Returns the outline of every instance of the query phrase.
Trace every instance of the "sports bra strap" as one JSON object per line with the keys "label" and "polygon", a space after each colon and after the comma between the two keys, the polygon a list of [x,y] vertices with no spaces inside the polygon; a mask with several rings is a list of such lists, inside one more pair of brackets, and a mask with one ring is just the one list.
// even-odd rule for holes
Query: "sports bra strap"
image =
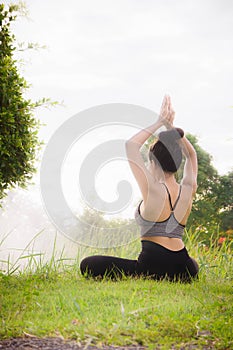
{"label": "sports bra strap", "polygon": [[178,202],[178,201],[180,197],[181,192],[181,188],[182,186],[180,185],[179,193],[177,198],[174,204],[174,206],[172,206],[171,196],[169,191],[168,188],[165,183],[162,183],[165,187],[168,194],[169,202],[171,209],[171,211],[174,211]]}

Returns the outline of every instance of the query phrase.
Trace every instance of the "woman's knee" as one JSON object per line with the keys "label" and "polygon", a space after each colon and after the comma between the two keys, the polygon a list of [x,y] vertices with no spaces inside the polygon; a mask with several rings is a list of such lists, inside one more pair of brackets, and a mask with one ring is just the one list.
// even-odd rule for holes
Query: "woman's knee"
{"label": "woman's knee", "polygon": [[192,261],[195,268],[198,273],[199,270],[199,266],[197,262],[194,258],[191,258]]}
{"label": "woman's knee", "polygon": [[191,277],[193,277],[197,276],[199,270],[199,266],[197,262],[194,258],[190,258],[188,261],[187,265],[188,271]]}
{"label": "woman's knee", "polygon": [[105,272],[109,270],[109,265],[108,267],[109,262],[108,261],[108,257],[103,256],[99,255],[95,255],[97,256],[92,256],[84,258],[81,262],[80,264],[80,268],[82,275],[94,277],[100,276],[104,276]]}
{"label": "woman's knee", "polygon": [[80,264],[80,270],[82,275],[89,274],[90,274],[91,268],[91,267],[93,264],[92,259],[94,257],[87,257],[83,259]]}

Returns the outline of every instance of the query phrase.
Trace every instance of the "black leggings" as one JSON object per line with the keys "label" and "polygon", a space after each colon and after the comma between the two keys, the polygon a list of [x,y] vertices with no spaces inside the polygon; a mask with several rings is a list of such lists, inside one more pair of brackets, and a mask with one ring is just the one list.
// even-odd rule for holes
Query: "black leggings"
{"label": "black leggings", "polygon": [[197,277],[198,271],[198,265],[196,261],[190,257],[185,247],[181,250],[175,251],[170,250],[154,242],[143,240],[142,243],[142,250],[137,260],[132,260],[109,256],[104,256],[100,255],[87,257],[81,261],[80,268],[82,274],[88,277],[101,277],[118,278],[124,276],[146,276],[156,280],[160,280],[165,278],[171,281],[191,282],[192,278]]}

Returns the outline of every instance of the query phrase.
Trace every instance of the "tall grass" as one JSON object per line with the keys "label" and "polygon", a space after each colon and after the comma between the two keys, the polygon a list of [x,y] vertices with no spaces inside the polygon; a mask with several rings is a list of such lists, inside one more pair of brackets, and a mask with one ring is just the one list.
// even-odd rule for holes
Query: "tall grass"
{"label": "tall grass", "polygon": [[[0,259],[1,267],[0,272],[7,276],[18,274],[26,274],[48,273],[46,274],[53,273],[64,271],[66,266],[72,264],[75,259],[67,258],[64,257],[64,247],[59,253],[59,257],[58,255],[56,241],[57,243],[57,234],[55,237],[51,251],[51,255],[49,259],[47,258],[45,253],[40,251],[35,251],[35,243],[39,236],[41,236],[44,232],[44,230],[41,230],[33,237],[23,249],[10,248],[11,253],[8,254],[8,258],[6,260]],[[1,251],[1,246],[10,234],[10,232],[2,237],[0,244],[0,253]],[[18,257],[16,258],[12,257],[12,253],[18,252]]]}
{"label": "tall grass", "polygon": [[[135,240],[128,244],[104,249],[90,247],[79,245],[77,248],[76,256],[72,258],[64,255],[65,247],[58,252],[56,244],[57,240],[57,236],[55,236],[52,249],[51,256],[48,260],[43,252],[35,251],[34,247],[37,238],[43,234],[44,229],[35,235],[29,242],[24,249],[21,250],[19,255],[15,261],[11,259],[11,253],[6,260],[0,260],[1,266],[1,273],[9,276],[15,274],[35,274],[40,273],[47,274],[51,274],[61,273],[73,269],[78,270],[80,262],[86,256],[99,254],[104,255],[111,255],[131,259],[136,259],[140,252],[141,244],[139,239]],[[233,241],[229,238],[219,245],[220,232],[216,229],[209,239],[209,245],[207,245],[200,238],[200,231],[191,228],[185,235],[184,242],[191,256],[196,259],[199,265],[201,275],[206,278],[210,278],[214,277],[224,279],[229,279],[233,277],[232,256]],[[0,241],[0,252],[1,246],[6,239],[8,235],[4,235]],[[17,247],[13,250],[17,251]]]}
{"label": "tall grass", "polygon": [[188,250],[191,256],[195,258],[198,262],[200,270],[200,273],[203,278],[211,279],[216,278],[216,280],[222,279],[222,280],[226,279],[227,280],[233,278],[233,264],[232,266],[233,259],[232,254],[233,242],[230,237],[220,244],[219,240],[222,234],[217,227],[213,231],[208,240],[209,244],[206,244],[204,240],[201,240],[199,230],[195,230],[191,229],[186,233],[185,238],[185,243]]}

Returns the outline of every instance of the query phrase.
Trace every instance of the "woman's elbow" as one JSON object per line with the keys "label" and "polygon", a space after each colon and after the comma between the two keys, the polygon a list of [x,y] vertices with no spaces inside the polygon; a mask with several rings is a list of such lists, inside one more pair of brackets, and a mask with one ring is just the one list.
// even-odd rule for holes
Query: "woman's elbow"
{"label": "woman's elbow", "polygon": [[197,186],[197,182],[195,179],[192,184],[192,191],[194,196],[197,191],[198,185]]}
{"label": "woman's elbow", "polygon": [[131,141],[129,140],[128,139],[125,143],[125,149],[127,153],[128,153],[131,147],[130,148],[131,144]]}
{"label": "woman's elbow", "polygon": [[130,139],[125,142],[125,147],[127,151],[132,150],[138,150],[140,149],[140,145],[133,141],[133,140]]}
{"label": "woman's elbow", "polygon": [[126,148],[129,147],[130,143],[131,143],[130,139],[129,139],[125,141],[125,146]]}

